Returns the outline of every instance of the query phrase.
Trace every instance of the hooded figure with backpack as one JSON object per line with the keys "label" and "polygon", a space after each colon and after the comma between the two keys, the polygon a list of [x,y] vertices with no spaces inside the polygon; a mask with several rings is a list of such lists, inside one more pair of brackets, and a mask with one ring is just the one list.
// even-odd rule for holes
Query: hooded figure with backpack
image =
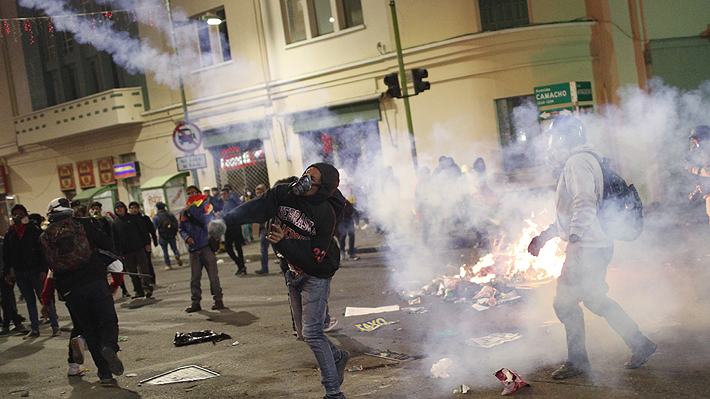
{"label": "hooded figure with backpack", "polygon": [[262,223],[272,219],[267,238],[285,258],[289,267],[285,274],[288,282],[290,303],[297,329],[298,337],[306,342],[314,353],[321,372],[322,383],[326,391],[326,399],[345,397],[340,390],[347,360],[349,355],[346,351],[337,349],[323,332],[331,280],[339,266],[340,254],[335,236],[338,218],[342,215],[346,200],[338,190],[339,176],[337,169],[330,164],[317,163],[308,167],[299,180],[291,184],[276,185],[258,197],[247,202],[225,215],[224,220],[228,229],[238,229],[241,225],[249,223]]}
{"label": "hooded figure with backpack", "polygon": [[[605,223],[600,211],[606,201],[604,167],[600,162],[601,156],[586,140],[586,131],[581,121],[573,117],[562,117],[555,119],[549,132],[549,147],[547,151],[547,160],[558,179],[556,195],[556,221],[531,241],[528,250],[535,257],[547,241],[558,236],[567,243],[566,255],[562,270],[557,282],[557,291],[553,303],[554,310],[565,327],[567,339],[568,357],[566,363],[552,374],[553,379],[565,379],[592,372],[585,345],[585,329],[583,309],[579,305],[580,301],[592,312],[605,318],[609,324],[622,338],[632,352],[631,359],[625,364],[626,368],[634,369],[642,366],[655,351],[657,346],[641,333],[638,326],[617,302],[607,296],[609,287],[605,280],[607,267],[613,256],[613,232],[605,232]],[[636,191],[631,187],[629,198]],[[632,230],[639,227],[632,224]]]}
{"label": "hooded figure with backpack", "polygon": [[72,317],[80,323],[82,333],[97,369],[101,384],[105,386],[116,386],[117,382],[112,376],[122,374],[124,367],[118,356],[118,320],[110,287],[107,281],[107,270],[105,262],[101,258],[99,250],[112,251],[112,239],[102,232],[87,218],[73,218],[69,201],[64,198],[56,198],[49,203],[47,214],[50,224],[40,237],[42,252],[53,275],[55,289],[64,299]]}

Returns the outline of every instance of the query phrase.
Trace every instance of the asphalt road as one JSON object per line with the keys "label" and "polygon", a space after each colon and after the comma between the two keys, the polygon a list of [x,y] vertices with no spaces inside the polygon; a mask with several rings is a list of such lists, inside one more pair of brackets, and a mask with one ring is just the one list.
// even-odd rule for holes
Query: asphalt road
{"label": "asphalt road", "polygon": [[[707,236],[693,232],[665,230],[630,244],[619,245],[608,275],[611,297],[617,300],[659,346],[657,353],[639,370],[626,370],[621,366],[631,354],[603,319],[586,311],[587,344],[594,372],[593,376],[558,382],[548,376],[565,359],[564,327],[557,322],[551,306],[555,281],[519,292],[523,300],[478,312],[467,302],[443,301],[441,297],[423,296],[421,304],[409,305],[405,292],[420,289],[432,276],[455,273],[458,266],[471,256],[472,249],[432,251],[421,248],[407,248],[397,252],[366,252],[359,261],[345,261],[331,284],[330,313],[339,320],[338,329],[328,334],[335,344],[352,352],[348,366],[364,370],[347,372],[342,389],[348,398],[447,398],[464,396],[452,393],[461,383],[469,386],[476,397],[500,397],[502,384],[492,375],[503,366],[522,375],[531,385],[512,395],[551,398],[662,398],[709,397],[710,333],[708,251],[702,246]],[[272,261],[272,275],[236,277],[234,265],[228,259],[219,266],[226,310],[210,311],[211,300],[203,299],[201,313],[186,314],[183,309],[190,304],[188,267],[165,271],[157,260],[158,284],[154,299],[116,299],[116,308],[120,319],[121,357],[127,370],[118,380],[120,388],[99,387],[92,360],[86,360],[90,371],[82,377],[67,377],[66,356],[70,322],[65,306],[58,304],[62,337],[50,338],[50,326],[43,324],[40,339],[23,341],[20,336],[0,337],[0,394],[5,397],[78,398],[320,398],[324,395],[316,362],[307,345],[293,338],[283,278]],[[157,386],[140,382],[189,364],[220,373],[216,378]],[[173,346],[174,333],[207,330],[231,335],[230,340],[179,347]],[[375,307],[387,305],[424,307],[428,313],[412,314],[402,311],[344,318],[346,306]],[[499,332],[520,334],[523,338],[487,349],[468,345],[465,340]],[[397,322],[367,333],[354,326],[378,317]],[[449,378],[433,378],[430,368],[442,358],[450,358]],[[203,277],[204,297],[209,299],[207,278]],[[26,315],[25,303],[18,303],[22,314]]]}

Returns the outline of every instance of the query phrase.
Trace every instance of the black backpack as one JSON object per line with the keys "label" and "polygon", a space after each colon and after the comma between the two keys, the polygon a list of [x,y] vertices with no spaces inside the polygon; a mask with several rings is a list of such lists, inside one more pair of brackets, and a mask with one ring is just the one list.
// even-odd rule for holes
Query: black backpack
{"label": "black backpack", "polygon": [[611,168],[609,159],[605,158],[599,159],[595,153],[588,152],[596,158],[601,167],[604,185],[602,202],[597,212],[597,216],[604,231],[610,238],[628,242],[633,241],[639,237],[643,230],[643,205],[638,193],[633,184],[629,185],[620,175]]}
{"label": "black backpack", "polygon": [[167,216],[167,214],[159,213],[158,216],[160,220],[158,227],[158,231],[161,237],[165,240],[170,240],[176,237],[178,232],[178,225]]}

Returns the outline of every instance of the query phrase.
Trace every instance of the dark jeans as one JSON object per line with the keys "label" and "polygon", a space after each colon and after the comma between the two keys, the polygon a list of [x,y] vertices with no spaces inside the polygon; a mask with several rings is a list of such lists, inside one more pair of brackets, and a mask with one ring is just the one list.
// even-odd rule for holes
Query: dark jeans
{"label": "dark jeans", "polygon": [[171,266],[171,264],[168,249],[168,245],[176,257],[180,256],[177,246],[176,239],[174,236],[172,239],[168,240],[162,239],[164,238],[159,238],[159,244],[162,248],[164,259],[166,266]]}
{"label": "dark jeans", "polygon": [[207,272],[210,284],[210,290],[214,300],[222,300],[223,296],[219,278],[215,255],[208,245],[195,251],[189,253],[191,269],[191,279],[190,283],[191,295],[191,299],[193,303],[198,303],[202,300],[201,280],[203,267]]}
{"label": "dark jeans", "polygon": [[260,232],[260,250],[261,270],[266,272],[268,269],[268,260],[269,262],[268,254],[268,250],[271,243],[267,238],[268,231],[264,230]]}
{"label": "dark jeans", "polygon": [[141,250],[123,255],[123,260],[124,266],[127,272],[144,274],[148,276],[136,276],[132,275],[131,278],[136,295],[143,296],[148,292],[152,293],[153,289],[148,262],[147,252],[143,249]]}
{"label": "dark jeans", "polygon": [[71,309],[67,306],[72,322],[72,329],[70,333],[70,337],[68,349],[68,356],[67,360],[69,364],[75,363],[73,356],[73,352],[70,340],[83,334],[83,331],[81,327],[81,322],[76,318]]}
{"label": "dark jeans", "polygon": [[[39,320],[38,316],[37,303],[44,286],[44,280],[40,280],[40,271],[37,269],[28,271],[15,271],[15,275],[16,283],[20,291],[24,298],[26,303],[31,324],[31,331],[39,331]],[[53,302],[50,308],[50,322],[53,329],[59,329],[56,312]]]}
{"label": "dark jeans", "polygon": [[613,257],[613,247],[600,248],[584,247],[573,244],[568,244],[565,261],[557,285],[557,292],[553,302],[554,309],[560,321],[564,324],[567,337],[568,361],[574,365],[585,367],[589,364],[585,343],[585,328],[583,310],[578,303],[583,302],[586,308],[595,314],[605,318],[609,324],[622,338],[628,347],[633,351],[643,345],[648,340],[640,331],[638,326],[622,308],[619,304],[607,296],[609,285],[605,282],[607,267]]}
{"label": "dark jeans", "polygon": [[322,378],[321,382],[325,389],[327,394],[334,395],[340,392],[336,363],[344,353],[335,347],[323,331],[328,305],[329,290],[331,279],[322,279],[302,274],[297,275],[289,270],[286,277],[289,290],[289,299],[298,337],[303,339],[307,343],[314,354],[320,369]]}
{"label": "dark jeans", "polygon": [[16,327],[22,324],[22,320],[17,310],[16,301],[14,290],[14,285],[8,285],[3,279],[0,283],[0,306],[2,310],[2,328],[8,329],[12,322]]}
{"label": "dark jeans", "polygon": [[109,286],[106,280],[98,280],[72,290],[65,297],[67,306],[73,316],[79,323],[82,335],[86,341],[88,348],[97,367],[99,379],[111,378],[112,374],[108,363],[101,354],[101,347],[106,346],[117,352],[119,348],[118,343],[118,320]]}
{"label": "dark jeans", "polygon": [[[242,235],[238,233],[235,234],[234,231],[227,230],[225,234],[224,247],[229,256],[235,263],[238,267],[238,270],[242,270],[245,269],[245,265],[243,251],[242,249],[243,239]],[[237,254],[235,254],[234,248],[236,248]]]}
{"label": "dark jeans", "polygon": [[340,250],[343,255],[345,253],[346,235],[349,239],[348,241],[349,249],[348,255],[352,257],[356,255],[355,248],[355,224],[353,218],[348,218],[341,221],[338,228],[339,230],[339,240]]}

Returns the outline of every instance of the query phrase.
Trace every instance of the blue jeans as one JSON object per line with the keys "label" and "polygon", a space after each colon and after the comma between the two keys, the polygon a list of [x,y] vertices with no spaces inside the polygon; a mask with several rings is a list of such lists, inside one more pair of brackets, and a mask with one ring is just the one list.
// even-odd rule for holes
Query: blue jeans
{"label": "blue jeans", "polygon": [[169,245],[175,256],[178,257],[180,256],[177,246],[175,237],[169,240],[166,240],[161,237],[159,240],[159,244],[162,248],[164,259],[166,266],[171,266],[170,258],[168,251],[168,245]]}
{"label": "blue jeans", "polygon": [[320,369],[322,378],[321,382],[325,389],[327,394],[334,395],[340,392],[336,363],[344,353],[335,347],[323,331],[328,305],[328,301],[331,278],[322,279],[306,275],[302,273],[298,275],[291,271],[286,271],[289,291],[289,300],[299,339],[303,339],[308,344],[315,356]]}
{"label": "blue jeans", "polygon": [[[31,331],[39,331],[39,322],[37,306],[37,301],[44,287],[44,280],[40,280],[40,271],[38,269],[27,271],[15,271],[15,275],[16,283],[21,293],[25,299],[31,324]],[[54,302],[50,306],[50,322],[53,329],[59,329]]]}
{"label": "blue jeans", "polygon": [[354,221],[351,217],[347,219],[343,219],[339,225],[338,229],[339,231],[338,237],[340,248],[341,253],[345,254],[346,237],[348,237],[349,251],[348,253],[350,257],[354,257],[356,255],[355,248],[355,226]]}
{"label": "blue jeans", "polygon": [[260,247],[261,269],[263,271],[268,271],[268,250],[271,243],[267,238],[267,231],[263,230],[260,234]]}
{"label": "blue jeans", "polygon": [[106,280],[97,280],[73,290],[65,295],[66,303],[73,320],[77,320],[80,325],[80,332],[86,341],[88,348],[97,367],[99,378],[111,378],[112,374],[108,363],[101,353],[101,347],[106,346],[117,352],[119,348],[118,343],[118,320],[109,286]]}

